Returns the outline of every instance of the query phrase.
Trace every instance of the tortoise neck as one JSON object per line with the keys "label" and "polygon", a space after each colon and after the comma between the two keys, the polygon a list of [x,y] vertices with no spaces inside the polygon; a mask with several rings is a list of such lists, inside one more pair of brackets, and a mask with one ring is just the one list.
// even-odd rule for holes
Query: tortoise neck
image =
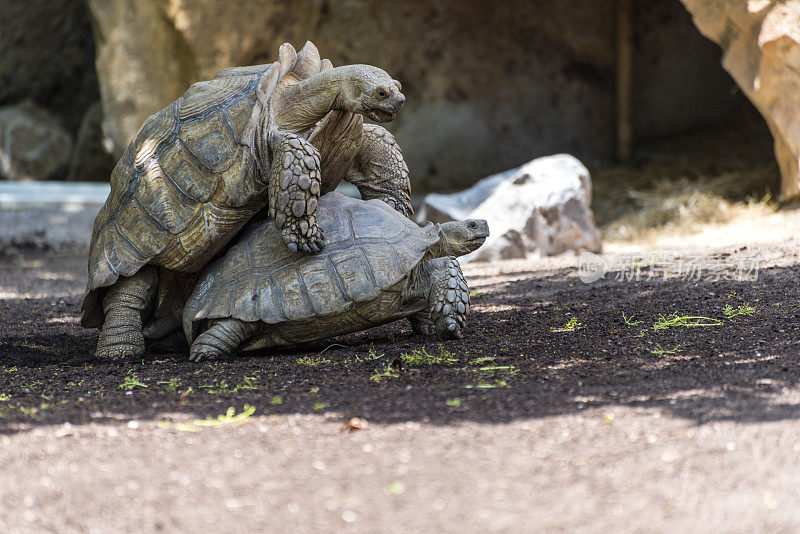
{"label": "tortoise neck", "polygon": [[344,109],[342,91],[347,81],[350,68],[346,66],[332,69],[319,73],[307,79],[297,83],[285,86],[276,91],[275,106],[275,123],[279,130],[295,133],[305,131],[312,127],[330,111],[334,109]]}
{"label": "tortoise neck", "polygon": [[439,236],[439,241],[432,245],[426,252],[422,260],[423,262],[428,260],[445,257],[456,257],[462,255],[452,247],[451,247],[449,243],[440,233]]}
{"label": "tortoise neck", "polygon": [[430,289],[430,283],[432,267],[428,260],[434,258],[430,258],[426,255],[410,272],[405,290],[404,289],[402,300],[407,303],[419,299],[427,299]]}

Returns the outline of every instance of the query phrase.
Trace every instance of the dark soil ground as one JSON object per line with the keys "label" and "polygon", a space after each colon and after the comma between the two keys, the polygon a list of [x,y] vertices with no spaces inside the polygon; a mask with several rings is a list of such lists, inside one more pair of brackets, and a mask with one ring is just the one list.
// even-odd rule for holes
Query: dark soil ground
{"label": "dark soil ground", "polygon": [[[574,258],[467,266],[473,307],[465,339],[445,342],[412,336],[408,323],[397,323],[348,337],[297,349],[193,364],[178,337],[151,347],[143,359],[101,362],[91,355],[98,333],[78,326],[80,302],[85,281],[84,253],[24,253],[0,260],[0,530],[7,531],[299,531],[618,531],[792,532],[800,528],[800,337],[798,333],[800,261],[791,242],[765,255],[757,281],[617,280],[615,271],[592,285],[578,281]],[[652,328],[659,320],[672,314],[709,317],[714,326]],[[351,418],[366,420],[364,429],[347,430]],[[736,257],[736,249],[707,259]]]}

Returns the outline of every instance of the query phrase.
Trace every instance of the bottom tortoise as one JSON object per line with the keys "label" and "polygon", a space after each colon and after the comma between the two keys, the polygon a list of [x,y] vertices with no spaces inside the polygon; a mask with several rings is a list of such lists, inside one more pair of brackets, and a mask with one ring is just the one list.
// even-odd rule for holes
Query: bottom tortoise
{"label": "bottom tortoise", "polygon": [[315,256],[288,251],[277,228],[268,222],[252,226],[228,252],[203,272],[183,311],[184,331],[191,345],[190,359],[197,361],[228,355],[239,349],[249,350],[298,344],[350,333],[408,317],[416,334],[435,333],[443,338],[461,338],[469,303],[469,291],[456,257],[472,252],[482,245],[489,233],[486,220],[469,220],[419,227],[380,200],[355,200],[334,192],[320,198],[318,221],[326,236],[326,247]]}

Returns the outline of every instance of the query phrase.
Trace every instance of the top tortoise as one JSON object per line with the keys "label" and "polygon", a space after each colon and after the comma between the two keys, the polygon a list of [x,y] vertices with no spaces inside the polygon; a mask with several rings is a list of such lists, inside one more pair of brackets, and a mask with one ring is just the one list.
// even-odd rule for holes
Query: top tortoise
{"label": "top tortoise", "polygon": [[362,115],[379,122],[392,121],[405,101],[398,82],[381,69],[367,65],[352,65],[334,68],[328,59],[321,60],[316,47],[308,41],[299,54],[288,42],[280,47],[279,61],[271,64],[223,69],[211,80],[194,84],[181,97],[146,120],[111,175],[111,193],[95,219],[89,257],[89,282],[82,308],[82,326],[102,328],[96,355],[103,357],[135,356],[143,353],[142,314],[151,306],[160,270],[171,275],[197,272],[207,264],[256,213],[266,207],[290,250],[320,251],[325,240],[315,221],[318,196],[335,188],[343,178],[355,184],[365,198],[380,198],[405,215],[411,214],[408,172],[394,139],[382,127],[362,124]]}

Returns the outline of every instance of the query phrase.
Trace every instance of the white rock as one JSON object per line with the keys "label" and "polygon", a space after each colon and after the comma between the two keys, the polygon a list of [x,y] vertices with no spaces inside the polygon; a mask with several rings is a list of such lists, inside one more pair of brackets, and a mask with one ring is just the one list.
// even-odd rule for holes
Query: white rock
{"label": "white rock", "polygon": [[436,222],[469,218],[482,218],[488,221],[491,235],[479,250],[464,257],[462,261],[489,261],[497,259],[523,258],[533,255],[552,255],[570,251],[579,252],[585,250],[596,252],[601,251],[601,240],[591,209],[591,181],[589,172],[575,157],[564,154],[536,159],[516,169],[488,177],[469,189],[452,195],[427,195],[421,214]]}

